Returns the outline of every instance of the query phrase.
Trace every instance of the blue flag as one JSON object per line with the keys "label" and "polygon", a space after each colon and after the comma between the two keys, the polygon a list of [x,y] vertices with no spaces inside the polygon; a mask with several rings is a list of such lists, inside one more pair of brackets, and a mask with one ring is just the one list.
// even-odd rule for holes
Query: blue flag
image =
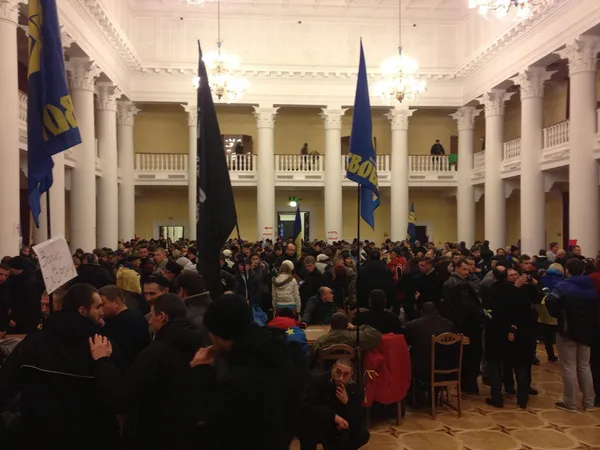
{"label": "blue flag", "polygon": [[416,229],[415,225],[416,217],[414,209],[414,202],[411,202],[411,204],[408,221],[407,230],[407,240],[408,238],[412,244],[416,238]]}
{"label": "blue flag", "polygon": [[299,260],[301,256],[303,233],[302,232],[302,224],[300,207],[298,203],[297,207],[294,224],[294,240],[296,247],[296,256]]}
{"label": "blue flag", "polygon": [[40,198],[43,193],[49,190],[53,182],[52,173],[53,164],[52,156],[81,143],[81,138],[74,112],[72,100],[68,90],[64,64],[64,58],[57,12],[56,0],[29,0],[28,22],[29,44],[28,99],[27,133],[28,137],[28,181],[29,203],[35,224],[39,229],[39,216],[41,211]]}
{"label": "blue flag", "polygon": [[374,230],[374,210],[380,205],[375,150],[373,145],[371,112],[367,78],[366,65],[361,40],[360,49],[360,59],[351,133],[347,173],[347,178],[361,185],[360,212],[361,216]]}

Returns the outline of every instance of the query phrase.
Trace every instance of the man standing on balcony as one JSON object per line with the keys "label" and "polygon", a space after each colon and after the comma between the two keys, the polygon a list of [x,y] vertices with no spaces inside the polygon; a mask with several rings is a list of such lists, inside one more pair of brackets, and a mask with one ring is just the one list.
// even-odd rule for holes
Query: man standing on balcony
{"label": "man standing on balcony", "polygon": [[432,156],[443,156],[445,155],[445,151],[439,140],[436,140],[434,144],[431,148],[430,152]]}

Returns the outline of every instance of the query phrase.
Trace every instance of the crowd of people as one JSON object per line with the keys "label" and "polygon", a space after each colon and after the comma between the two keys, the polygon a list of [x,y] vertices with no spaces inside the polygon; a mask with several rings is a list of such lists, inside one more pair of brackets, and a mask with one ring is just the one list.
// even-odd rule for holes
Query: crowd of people
{"label": "crowd of people", "polygon": [[[41,444],[65,448],[108,449],[197,448],[218,449],[287,449],[295,436],[304,450],[314,450],[319,442],[327,449],[358,449],[370,440],[361,406],[362,393],[354,362],[342,358],[322,372],[315,367],[320,351],[334,344],[357,346],[363,354],[377,347],[385,334],[403,334],[411,350],[414,408],[418,407],[431,373],[431,337],[448,332],[462,333],[470,343],[463,348],[461,392],[478,396],[481,382],[492,386],[488,404],[500,408],[513,396],[523,410],[536,390],[532,387],[531,366],[539,363],[536,353],[538,340],[544,342],[548,361],[563,364],[564,397],[555,407],[576,413],[579,389],[583,395],[582,409],[589,412],[598,404],[594,392],[600,392],[600,260],[585,258],[577,246],[565,252],[555,242],[535,256],[521,254],[518,245],[492,251],[487,240],[472,245],[446,243],[442,248],[418,242],[309,242],[299,249],[289,240],[250,243],[230,240],[221,251],[221,289],[209,293],[197,268],[198,252],[193,242],[162,240],[121,242],[117,249],[77,250],[73,256],[78,276],[49,296],[45,290],[35,255],[26,246],[18,257],[5,257],[0,265],[0,433],[4,449],[30,448]],[[304,329],[317,325],[331,327],[309,347]]]}

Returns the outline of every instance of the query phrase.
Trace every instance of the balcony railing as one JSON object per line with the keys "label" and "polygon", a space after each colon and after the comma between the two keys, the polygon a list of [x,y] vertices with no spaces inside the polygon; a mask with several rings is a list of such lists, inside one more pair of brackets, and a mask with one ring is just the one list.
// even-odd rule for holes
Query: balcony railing
{"label": "balcony railing", "polygon": [[20,120],[26,122],[27,120],[27,94],[21,91],[19,91],[19,116]]}
{"label": "balcony railing", "polygon": [[503,160],[506,160],[520,157],[521,153],[521,137],[513,140],[503,143]]}
{"label": "balcony railing", "polygon": [[300,171],[305,172],[322,172],[324,169],[324,155],[275,155],[275,170],[279,172],[296,172]]}
{"label": "balcony railing", "polygon": [[543,129],[544,149],[550,148],[559,145],[567,144],[569,141],[569,121],[567,120]]}
{"label": "balcony railing", "polygon": [[479,169],[481,169],[485,167],[485,151],[479,151],[481,152],[474,153],[473,156],[473,168],[474,170]]}
{"label": "balcony railing", "polygon": [[256,170],[256,155],[248,154],[243,154],[239,155],[233,154],[226,154],[226,160],[228,169],[232,172],[239,173],[252,172]]}
{"label": "balcony railing", "polygon": [[[391,155],[376,155],[377,168],[378,172],[391,172]],[[342,155],[342,166],[344,173],[347,169],[348,165],[348,155]]]}
{"label": "balcony railing", "polygon": [[188,156],[187,154],[141,153],[137,153],[135,156],[135,171],[154,172],[186,172],[188,167]]}
{"label": "balcony railing", "polygon": [[416,155],[415,155],[413,155],[408,157],[409,161],[409,170],[412,172],[447,172],[456,171],[456,164],[451,164],[449,156]]}

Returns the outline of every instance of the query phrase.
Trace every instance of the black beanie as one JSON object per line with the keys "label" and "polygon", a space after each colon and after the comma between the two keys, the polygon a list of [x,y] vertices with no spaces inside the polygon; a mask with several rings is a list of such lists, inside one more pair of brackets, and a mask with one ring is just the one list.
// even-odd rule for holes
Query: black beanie
{"label": "black beanie", "polygon": [[211,303],[207,309],[203,323],[207,330],[216,336],[226,340],[236,340],[245,334],[251,326],[251,314],[250,309],[246,301],[243,297],[233,294],[226,294]]}

